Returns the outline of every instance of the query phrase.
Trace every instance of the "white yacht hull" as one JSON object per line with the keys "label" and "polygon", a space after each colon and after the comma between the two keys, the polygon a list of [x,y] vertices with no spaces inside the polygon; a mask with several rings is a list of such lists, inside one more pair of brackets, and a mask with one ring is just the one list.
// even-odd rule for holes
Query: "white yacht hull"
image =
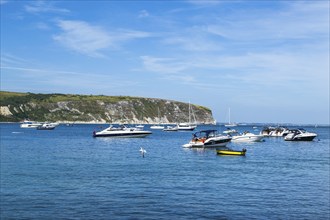
{"label": "white yacht hull", "polygon": [[262,135],[258,135],[250,134],[244,135],[244,134],[242,135],[232,136],[232,141],[235,142],[258,142],[262,141],[262,140],[264,136]]}
{"label": "white yacht hull", "polygon": [[113,128],[111,125],[110,127],[101,131],[97,132],[94,131],[93,133],[93,137],[110,137],[129,138],[143,138],[153,133],[150,131],[141,130],[136,128],[130,128],[126,127],[120,128]]}

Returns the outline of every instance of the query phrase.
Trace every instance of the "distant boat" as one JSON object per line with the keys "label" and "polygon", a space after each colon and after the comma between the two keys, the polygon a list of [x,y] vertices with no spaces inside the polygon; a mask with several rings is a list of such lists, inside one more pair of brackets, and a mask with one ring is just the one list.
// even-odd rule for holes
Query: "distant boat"
{"label": "distant boat", "polygon": [[137,125],[134,127],[139,128],[144,128],[144,125],[139,124],[141,125]]}
{"label": "distant boat", "polygon": [[154,129],[161,130],[165,128],[164,126],[160,124],[160,111],[158,107],[158,117],[159,123],[151,126],[150,129]]}
{"label": "distant boat", "polygon": [[163,131],[178,131],[178,125],[174,125],[176,126],[168,126],[163,129]]}
{"label": "distant boat", "polygon": [[165,128],[164,126],[160,125],[153,125],[149,128],[152,129],[161,130]]}
{"label": "distant boat", "polygon": [[228,111],[229,113],[229,119],[228,124],[223,125],[226,127],[235,127],[238,125],[236,123],[232,123],[231,121],[231,117],[230,112],[231,114],[230,109],[230,107]]}
{"label": "distant boat", "polygon": [[258,142],[263,141],[261,140],[265,137],[262,135],[258,135],[251,133],[247,131],[246,131],[241,134],[240,134],[237,132],[236,134],[234,133],[231,134],[232,138],[232,142]]}
{"label": "distant boat", "polygon": [[138,138],[145,137],[153,133],[150,131],[146,131],[141,129],[135,128],[126,127],[125,125],[121,125],[120,127],[115,127],[111,125],[109,127],[101,131],[97,132],[94,131],[93,133],[93,137],[124,137],[133,138],[137,137]]}
{"label": "distant boat", "polygon": [[[196,123],[196,119],[191,106],[190,102],[189,101],[188,117],[188,122],[180,123],[178,125],[178,130],[183,131],[190,131],[194,130],[197,126]],[[192,121],[192,116],[194,120],[194,123],[190,122]]]}
{"label": "distant boat", "polygon": [[234,129],[230,129],[228,126],[227,130],[223,131],[224,134],[229,134],[229,135],[233,133],[237,133],[238,132]]}
{"label": "distant boat", "polygon": [[37,122],[28,120],[24,120],[22,124],[19,126],[22,128],[37,128],[37,127],[42,125],[42,123]]}
{"label": "distant boat", "polygon": [[36,129],[39,130],[54,130],[56,126],[56,124],[54,123],[43,123],[43,124],[37,127]]}

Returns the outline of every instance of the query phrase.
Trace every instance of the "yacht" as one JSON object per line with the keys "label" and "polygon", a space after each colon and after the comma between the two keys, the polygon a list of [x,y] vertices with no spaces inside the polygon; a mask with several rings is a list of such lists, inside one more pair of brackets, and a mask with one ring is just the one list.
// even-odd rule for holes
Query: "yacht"
{"label": "yacht", "polygon": [[[178,130],[183,131],[192,131],[197,127],[196,123],[196,119],[191,106],[190,101],[189,103],[188,118],[189,122],[179,123],[177,127],[178,127]],[[190,122],[192,121],[192,116],[194,120],[194,123]]]}
{"label": "yacht", "polygon": [[165,128],[164,126],[160,125],[153,125],[149,128],[152,129],[156,129],[161,130]]}
{"label": "yacht", "polygon": [[54,123],[43,123],[43,124],[35,128],[38,130],[54,130],[56,126],[56,124]]}
{"label": "yacht", "polygon": [[36,122],[34,121],[24,120],[22,124],[19,126],[22,128],[37,128],[37,127],[42,125],[42,123]]}
{"label": "yacht", "polygon": [[262,135],[257,135],[247,131],[246,131],[241,134],[237,132],[231,134],[232,138],[232,142],[258,142],[263,141],[261,140],[265,137]]}
{"label": "yacht", "polygon": [[93,137],[126,137],[130,138],[137,137],[145,137],[151,134],[153,133],[151,131],[147,131],[137,128],[132,127],[128,127],[124,125],[120,125],[119,127],[116,127],[112,125],[109,126],[109,127],[101,131],[96,132],[95,130],[93,133]]}
{"label": "yacht", "polygon": [[217,130],[203,130],[193,134],[193,137],[191,141],[183,146],[183,147],[190,148],[207,148],[220,147],[224,147],[231,141],[231,137],[220,134],[219,134]]}
{"label": "yacht", "polygon": [[235,123],[232,123],[231,120],[230,116],[231,118],[230,113],[230,107],[228,111],[229,111],[228,115],[229,113],[229,119],[228,124],[223,125],[226,127],[235,127],[239,125]]}
{"label": "yacht", "polygon": [[158,115],[159,123],[151,126],[150,129],[164,130],[162,129],[166,128],[162,125],[161,126],[161,122],[160,117],[161,119],[160,115],[160,111],[158,107]]}
{"label": "yacht", "polygon": [[293,129],[289,130],[289,132],[284,138],[285,141],[313,141],[313,140],[317,135],[317,134],[309,132],[301,128],[297,129]]}
{"label": "yacht", "polygon": [[178,131],[178,125],[170,126],[171,125],[167,126],[165,126],[167,127],[162,130],[164,131]]}
{"label": "yacht", "polygon": [[193,131],[197,126],[197,125],[189,123],[179,123],[178,126],[178,130],[185,131]]}

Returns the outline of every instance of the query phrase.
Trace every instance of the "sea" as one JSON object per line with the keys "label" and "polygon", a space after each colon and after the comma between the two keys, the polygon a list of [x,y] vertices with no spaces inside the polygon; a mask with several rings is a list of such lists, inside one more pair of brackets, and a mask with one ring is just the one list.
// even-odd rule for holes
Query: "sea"
{"label": "sea", "polygon": [[[21,129],[18,123],[1,123],[0,127],[1,141],[1,170],[0,219],[176,219],[330,219],[330,163],[329,140],[330,130],[329,126],[299,126],[308,131],[318,133],[317,137],[312,142],[289,142],[280,137],[266,137],[263,142],[253,143],[229,143],[229,147],[236,150],[247,149],[246,156],[217,156],[215,149],[184,149],[182,145],[188,143],[192,136],[193,131],[183,132],[166,132],[159,130],[152,130],[152,134],[144,138],[92,138],[92,132],[108,125],[76,124],[72,126],[61,125],[52,130]],[[263,126],[254,127],[248,125],[235,127],[239,131],[250,131],[258,134]],[[201,125],[195,130],[215,129],[221,132],[227,129],[222,125]],[[142,146],[146,151],[143,158],[140,152]],[[150,126],[146,125],[144,130],[150,130]]]}

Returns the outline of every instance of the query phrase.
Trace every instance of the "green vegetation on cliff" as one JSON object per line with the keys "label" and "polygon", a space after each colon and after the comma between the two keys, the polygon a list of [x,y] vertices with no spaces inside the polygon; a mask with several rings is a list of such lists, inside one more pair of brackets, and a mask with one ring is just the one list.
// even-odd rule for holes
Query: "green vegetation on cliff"
{"label": "green vegetation on cliff", "polygon": [[[48,94],[20,93],[0,91],[0,104],[1,108],[0,121],[20,121],[26,119],[41,121],[69,121],[73,122],[77,121],[82,122],[109,122],[113,123],[117,122],[134,123],[153,123],[160,121],[167,123],[180,122],[184,122],[188,120],[188,110],[189,104],[175,101],[161,99],[123,96],[86,95],[62,94]],[[213,119],[211,110],[205,107],[196,105],[192,105],[193,111],[198,122],[207,123],[212,123]],[[158,108],[160,112],[160,118],[158,118]]]}

